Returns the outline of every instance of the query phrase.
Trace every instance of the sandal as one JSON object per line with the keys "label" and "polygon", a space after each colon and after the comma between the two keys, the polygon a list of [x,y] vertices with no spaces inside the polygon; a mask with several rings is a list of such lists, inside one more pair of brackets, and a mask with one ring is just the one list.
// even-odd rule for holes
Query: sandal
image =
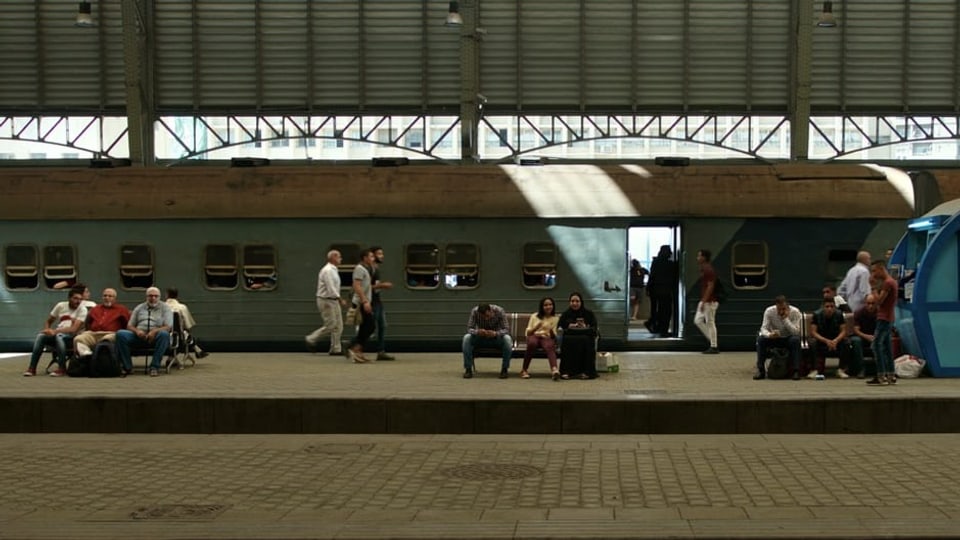
{"label": "sandal", "polygon": [[525,371],[521,371],[520,376],[521,379],[530,379],[530,376],[528,372],[524,370]]}

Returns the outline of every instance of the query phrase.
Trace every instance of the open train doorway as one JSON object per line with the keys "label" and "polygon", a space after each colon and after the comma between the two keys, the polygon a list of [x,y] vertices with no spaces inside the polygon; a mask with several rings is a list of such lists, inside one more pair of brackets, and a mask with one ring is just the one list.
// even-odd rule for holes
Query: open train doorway
{"label": "open train doorway", "polygon": [[681,232],[679,225],[651,225],[647,226],[636,226],[628,228],[627,279],[628,286],[627,336],[631,345],[641,346],[645,343],[658,342],[681,336],[681,319],[678,315],[683,309],[679,278],[679,260]]}

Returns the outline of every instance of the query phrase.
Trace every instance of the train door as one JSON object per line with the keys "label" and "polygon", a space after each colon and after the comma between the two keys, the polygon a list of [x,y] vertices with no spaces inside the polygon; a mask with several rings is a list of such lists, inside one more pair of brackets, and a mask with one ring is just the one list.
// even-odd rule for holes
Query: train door
{"label": "train door", "polygon": [[[678,224],[663,225],[632,226],[628,230],[627,279],[628,287],[627,312],[625,316],[628,325],[627,338],[632,345],[641,345],[645,342],[651,342],[674,338],[681,335],[681,314],[683,308],[679,277],[679,261],[681,230]],[[656,280],[662,283],[664,275],[672,286],[655,290],[648,287],[654,268],[660,275]],[[666,264],[654,262],[658,255],[666,257]]]}

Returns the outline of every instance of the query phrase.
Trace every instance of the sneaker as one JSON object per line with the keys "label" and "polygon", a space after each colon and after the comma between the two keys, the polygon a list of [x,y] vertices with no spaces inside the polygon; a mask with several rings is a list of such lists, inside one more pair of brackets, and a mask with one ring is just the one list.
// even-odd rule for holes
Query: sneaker
{"label": "sneaker", "polygon": [[209,352],[202,350],[196,354],[196,359],[201,359],[205,358],[209,356]]}
{"label": "sneaker", "polygon": [[886,380],[887,379],[882,379],[878,377],[874,377],[874,378],[867,381],[866,382],[867,385],[876,386],[884,386],[889,384]]}
{"label": "sneaker", "polygon": [[66,372],[62,369],[58,368],[49,372],[49,376],[54,377],[58,377],[65,376]]}
{"label": "sneaker", "polygon": [[886,379],[888,385],[896,385],[897,383],[897,377],[894,375],[888,375]]}
{"label": "sneaker", "polygon": [[155,377],[158,376],[159,373],[157,369],[155,368],[150,368],[149,372],[149,376],[151,377]]}
{"label": "sneaker", "polygon": [[334,351],[330,351],[328,354],[331,356],[343,356],[344,354],[345,353],[341,350],[338,350]]}
{"label": "sneaker", "polygon": [[29,368],[23,372],[21,376],[28,377],[32,377],[36,375],[36,368]]}
{"label": "sneaker", "polygon": [[521,379],[530,379],[530,376],[528,372],[526,371],[521,371],[520,374]]}
{"label": "sneaker", "polygon": [[561,376],[559,371],[555,369],[552,373],[552,380],[555,381],[559,381],[561,377]]}
{"label": "sneaker", "polygon": [[506,369],[502,369],[499,375],[500,380],[501,379],[505,379],[508,378],[508,370]]}
{"label": "sneaker", "polygon": [[820,381],[821,381],[825,380],[825,376],[822,374],[821,373],[817,373],[815,378],[815,380]]}
{"label": "sneaker", "polygon": [[847,379],[851,377],[843,370],[842,369],[838,369],[836,374],[837,378],[843,379]]}
{"label": "sneaker", "polygon": [[819,373],[816,371],[810,371],[806,377],[811,380],[816,380]]}
{"label": "sneaker", "polygon": [[317,351],[316,344],[308,339],[309,338],[305,338],[305,345],[309,353],[316,353]]}
{"label": "sneaker", "polygon": [[385,352],[381,351],[382,352],[379,352],[376,358],[377,361],[391,361],[395,360],[395,357]]}
{"label": "sneaker", "polygon": [[766,378],[765,373],[758,373],[753,376],[753,380],[762,380]]}
{"label": "sneaker", "polygon": [[710,347],[702,352],[704,353],[702,354],[719,354],[718,348],[714,347]]}
{"label": "sneaker", "polygon": [[473,377],[473,373],[471,369],[467,369],[464,371],[463,378],[466,379],[470,379]]}

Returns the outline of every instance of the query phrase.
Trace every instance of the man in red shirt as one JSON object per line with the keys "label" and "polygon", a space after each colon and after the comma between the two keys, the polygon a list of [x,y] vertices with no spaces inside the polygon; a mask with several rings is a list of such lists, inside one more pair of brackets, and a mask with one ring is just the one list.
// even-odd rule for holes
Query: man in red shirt
{"label": "man in red shirt", "polygon": [[116,302],[117,292],[111,288],[106,288],[102,293],[102,302],[90,310],[85,321],[85,330],[74,339],[75,349],[78,356],[84,356],[92,354],[92,348],[98,341],[114,341],[116,332],[121,329],[126,328],[130,318],[130,311],[124,306]]}
{"label": "man in red shirt", "polygon": [[709,347],[702,352],[705,354],[718,354],[717,329],[716,331],[715,317],[719,303],[715,293],[717,276],[711,263],[711,251],[702,249],[698,251],[697,260],[700,267],[701,296],[698,304],[694,322],[709,342]]}
{"label": "man in red shirt", "polygon": [[889,385],[896,384],[897,380],[895,375],[891,341],[891,331],[895,317],[895,306],[898,296],[898,282],[888,274],[886,267],[886,262],[882,260],[876,260],[871,265],[871,278],[878,284],[877,301],[878,306],[876,327],[872,346],[877,367],[877,376],[866,382],[870,385]]}

